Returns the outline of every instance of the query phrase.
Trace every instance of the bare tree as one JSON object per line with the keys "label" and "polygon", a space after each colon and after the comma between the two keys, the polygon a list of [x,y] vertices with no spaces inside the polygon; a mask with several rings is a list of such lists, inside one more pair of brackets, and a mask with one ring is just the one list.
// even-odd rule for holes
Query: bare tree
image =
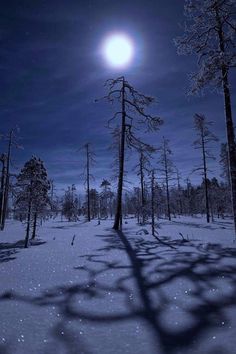
{"label": "bare tree", "polygon": [[150,162],[150,153],[149,155],[147,151],[140,150],[142,151],[139,151],[139,157],[138,162],[134,169],[139,177],[140,179],[141,202],[141,210],[142,220],[142,224],[146,224],[145,223],[147,217],[145,188],[145,174],[151,173],[150,172],[151,167]]}
{"label": "bare tree", "polygon": [[16,136],[15,131],[18,129],[11,129],[9,133],[5,138],[7,142],[7,153],[2,156],[4,158],[4,162],[2,159],[3,166],[2,171],[2,176],[1,195],[0,216],[0,229],[4,231],[6,217],[7,213],[8,200],[10,184],[10,167],[11,157],[12,147],[14,146],[18,148],[20,147],[16,140]]}
{"label": "bare tree", "polygon": [[124,174],[125,152],[125,145],[130,148],[140,151],[140,150],[152,152],[154,148],[137,137],[134,131],[137,127],[144,127],[149,131],[154,131],[158,129],[162,121],[159,117],[155,117],[149,114],[145,113],[145,108],[155,101],[152,97],[141,94],[122,76],[115,79],[110,79],[105,84],[109,91],[107,96],[103,97],[111,103],[116,101],[120,104],[120,108],[109,121],[108,125],[119,116],[121,119],[120,130],[119,173],[117,193],[117,204],[114,225],[113,227],[116,231],[122,227],[122,197]]}
{"label": "bare tree", "polygon": [[[4,198],[6,182],[6,166],[7,156],[6,154],[2,154],[0,160],[2,164],[1,175],[1,183],[0,206],[0,225],[2,225],[3,219],[4,202]],[[2,227],[1,228],[2,230]]]}
{"label": "bare tree", "polygon": [[172,178],[173,180],[174,166],[171,157],[172,152],[170,148],[169,147],[169,140],[167,140],[164,136],[163,139],[163,143],[161,147],[160,148],[160,157],[159,162],[158,160],[160,166],[159,169],[163,176],[166,190],[166,195],[167,215],[168,219],[171,220],[170,198],[170,190],[169,192],[170,182]]}
{"label": "bare tree", "polygon": [[155,187],[155,171],[156,170],[152,169],[151,174],[151,223],[152,235],[154,236],[156,235],[155,224],[155,204],[156,200],[155,195],[156,188]]}
{"label": "bare tree", "polygon": [[175,168],[176,174],[177,183],[178,199],[177,201],[178,205],[178,210],[180,215],[184,214],[183,213],[183,209],[182,194],[182,190],[180,182],[181,176],[179,171],[177,167]]}
{"label": "bare tree", "polygon": [[81,176],[84,180],[86,188],[87,209],[87,221],[90,222],[91,220],[91,215],[90,196],[90,183],[91,179],[95,179],[94,178],[90,171],[91,170],[91,166],[93,166],[95,162],[95,158],[94,160],[95,155],[91,148],[91,144],[90,143],[86,143],[83,148],[85,149],[86,161],[84,168],[84,172],[81,175]]}
{"label": "bare tree", "polygon": [[191,75],[193,84],[192,91],[195,92],[200,90],[209,84],[213,84],[213,88],[221,85],[224,97],[224,104],[229,162],[231,193],[232,205],[235,230],[236,232],[236,159],[235,136],[232,113],[231,102],[231,97],[229,81],[229,70],[236,67],[236,30],[235,15],[236,11],[235,0],[186,0],[185,5],[185,12],[188,22],[185,27],[185,34],[181,37],[176,39],[179,54],[191,54],[195,53],[198,57],[198,73]]}
{"label": "bare tree", "polygon": [[209,130],[209,126],[211,125],[211,122],[207,122],[207,121],[204,115],[196,114],[195,113],[194,120],[194,126],[197,133],[198,138],[194,141],[194,145],[195,149],[199,149],[201,150],[202,158],[202,165],[194,170],[200,170],[203,177],[204,186],[205,194],[205,200],[206,216],[208,224],[210,220],[209,200],[208,181],[207,171],[208,172],[207,160],[212,159],[214,159],[214,157],[211,153],[209,149],[209,143],[215,142],[218,141],[218,140],[214,134]]}

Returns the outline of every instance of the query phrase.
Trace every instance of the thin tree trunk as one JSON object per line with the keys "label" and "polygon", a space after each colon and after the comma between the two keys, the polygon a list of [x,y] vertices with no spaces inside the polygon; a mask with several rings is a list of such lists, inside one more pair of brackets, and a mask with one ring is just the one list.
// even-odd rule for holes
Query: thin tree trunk
{"label": "thin tree trunk", "polygon": [[10,175],[9,177],[10,167],[10,162],[11,152],[12,140],[13,130],[11,130],[9,139],[8,148],[7,158],[6,171],[5,186],[3,196],[3,206],[1,220],[1,230],[4,230],[6,217],[8,201],[9,187],[9,181]]}
{"label": "thin tree trunk", "polygon": [[171,217],[170,204],[169,187],[169,182],[168,169],[166,153],[166,144],[164,139],[164,155],[165,171],[166,187],[167,206],[167,214],[169,221],[171,221]]}
{"label": "thin tree trunk", "polygon": [[179,213],[182,217],[183,213],[183,207],[181,197],[181,193],[180,178],[178,170],[177,172],[177,176],[178,192],[178,199],[179,209]]}
{"label": "thin tree trunk", "polygon": [[123,188],[124,168],[125,146],[125,134],[126,122],[125,101],[125,88],[124,79],[123,77],[122,94],[122,116],[121,129],[120,146],[119,167],[119,178],[118,183],[117,198],[117,202],[115,218],[113,229],[118,230],[122,228],[122,194]]}
{"label": "thin tree trunk", "polygon": [[155,188],[154,183],[155,178],[154,174],[154,171],[152,171],[151,184],[151,221],[152,231],[152,235],[155,236],[155,220],[154,203],[155,200],[154,195]]}
{"label": "thin tree trunk", "polygon": [[31,207],[32,203],[31,198],[30,196],[28,207],[27,220],[27,226],[26,231],[25,242],[24,247],[27,248],[28,248],[29,235],[30,231],[30,227],[31,211]]}
{"label": "thin tree trunk", "polygon": [[87,170],[87,179],[86,177],[87,183],[87,219],[90,223],[91,218],[90,207],[90,179],[89,162],[89,146],[90,145],[86,144],[86,148],[87,162],[86,168]]}
{"label": "thin tree trunk", "polygon": [[145,205],[144,188],[144,182],[143,165],[143,154],[141,151],[140,158],[140,177],[141,193],[141,202],[142,218],[142,222],[144,225],[145,221],[145,209],[144,211]]}
{"label": "thin tree trunk", "polygon": [[37,212],[34,213],[34,214],[33,229],[31,239],[35,239],[36,235],[37,221]]}
{"label": "thin tree trunk", "polygon": [[205,143],[203,135],[203,132],[201,137],[202,141],[202,148],[203,160],[204,178],[205,199],[206,215],[207,223],[211,222],[210,221],[209,203],[208,188],[207,171],[206,160]]}
{"label": "thin tree trunk", "polygon": [[4,194],[6,178],[6,171],[5,160],[5,156],[3,155],[1,160],[2,164],[1,179],[1,186],[0,203],[0,225],[2,225],[3,214],[4,204]]}

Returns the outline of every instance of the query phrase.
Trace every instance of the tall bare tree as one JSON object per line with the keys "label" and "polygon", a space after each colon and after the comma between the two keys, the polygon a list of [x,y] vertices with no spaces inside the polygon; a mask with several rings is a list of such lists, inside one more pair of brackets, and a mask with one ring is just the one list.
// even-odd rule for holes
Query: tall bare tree
{"label": "tall bare tree", "polygon": [[160,156],[159,161],[158,161],[160,166],[159,169],[161,173],[163,176],[166,192],[166,196],[167,214],[168,219],[171,220],[170,198],[170,192],[169,190],[170,186],[170,182],[173,178],[174,170],[174,166],[171,157],[172,152],[169,146],[169,140],[164,137],[163,138],[163,143],[161,147],[160,148]]}
{"label": "tall bare tree", "polygon": [[146,204],[145,181],[145,174],[151,173],[150,172],[151,167],[150,162],[150,154],[149,154],[145,151],[141,150],[140,152],[139,150],[139,156],[137,165],[134,168],[137,174],[140,179],[141,203],[141,208],[142,224],[145,224],[147,216]]}
{"label": "tall bare tree", "polygon": [[11,129],[9,133],[4,137],[7,142],[7,152],[4,156],[4,161],[2,160],[3,165],[2,174],[1,196],[0,215],[0,229],[4,231],[5,225],[6,216],[7,214],[8,200],[10,185],[10,167],[12,148],[13,146],[19,148],[20,148],[20,146],[16,140],[16,134],[17,129]]}
{"label": "tall bare tree", "polygon": [[94,179],[93,175],[91,173],[91,167],[95,162],[95,158],[94,160],[95,155],[93,151],[92,150],[91,145],[90,143],[86,143],[83,147],[85,150],[86,162],[84,167],[84,171],[81,175],[81,176],[84,180],[86,190],[87,208],[87,221],[90,222],[91,220],[91,216],[90,189],[90,183],[91,179]]}
{"label": "tall bare tree", "polygon": [[115,218],[113,228],[116,230],[121,229],[122,225],[122,198],[124,175],[125,151],[125,146],[140,151],[140,150],[153,152],[154,148],[137,137],[133,130],[138,126],[144,127],[149,131],[154,131],[158,129],[162,121],[159,117],[153,116],[145,112],[145,108],[154,102],[154,98],[140,93],[122,76],[115,79],[110,79],[105,84],[108,89],[108,95],[103,98],[107,99],[110,103],[118,102],[120,105],[119,109],[109,121],[109,124],[118,117],[120,118],[120,143],[119,166],[119,172],[117,192],[117,202]]}
{"label": "tall bare tree", "polygon": [[236,159],[235,136],[232,113],[231,102],[231,97],[229,81],[229,71],[236,66],[236,26],[235,19],[236,7],[235,0],[185,0],[185,13],[187,20],[184,35],[175,40],[180,54],[196,54],[198,58],[198,71],[192,75],[192,91],[196,92],[211,84],[215,87],[218,86],[222,87],[224,99],[224,104],[229,162],[231,194],[235,231],[236,231]]}
{"label": "tall bare tree", "polygon": [[207,121],[204,115],[196,114],[195,113],[194,120],[194,126],[197,133],[198,138],[194,142],[194,147],[201,150],[202,158],[202,165],[194,170],[200,170],[202,175],[203,175],[203,181],[205,193],[205,205],[207,222],[209,223],[210,219],[209,199],[208,182],[208,178],[207,173],[208,171],[207,160],[212,159],[214,159],[214,157],[211,153],[209,149],[209,143],[215,142],[219,140],[217,138],[209,129],[210,124],[211,126],[211,122],[207,122]]}

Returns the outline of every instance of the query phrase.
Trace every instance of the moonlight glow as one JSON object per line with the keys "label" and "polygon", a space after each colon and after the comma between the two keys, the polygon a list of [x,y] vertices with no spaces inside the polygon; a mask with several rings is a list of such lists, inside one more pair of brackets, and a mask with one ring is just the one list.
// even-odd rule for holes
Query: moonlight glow
{"label": "moonlight glow", "polygon": [[105,40],[103,50],[103,54],[106,60],[109,64],[110,65],[114,67],[125,67],[131,62],[133,55],[134,50],[132,41],[129,38],[129,37],[123,34],[114,34],[112,35],[111,35]]}

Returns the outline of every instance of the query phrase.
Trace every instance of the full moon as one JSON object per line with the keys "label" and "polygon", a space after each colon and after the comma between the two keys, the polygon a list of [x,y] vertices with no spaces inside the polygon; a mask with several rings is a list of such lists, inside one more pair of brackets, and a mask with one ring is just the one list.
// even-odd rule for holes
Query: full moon
{"label": "full moon", "polygon": [[131,61],[133,57],[134,48],[131,40],[127,35],[123,34],[113,34],[111,35],[105,39],[103,47],[103,54],[105,58],[105,59],[110,66],[119,68],[124,67],[126,67]]}

